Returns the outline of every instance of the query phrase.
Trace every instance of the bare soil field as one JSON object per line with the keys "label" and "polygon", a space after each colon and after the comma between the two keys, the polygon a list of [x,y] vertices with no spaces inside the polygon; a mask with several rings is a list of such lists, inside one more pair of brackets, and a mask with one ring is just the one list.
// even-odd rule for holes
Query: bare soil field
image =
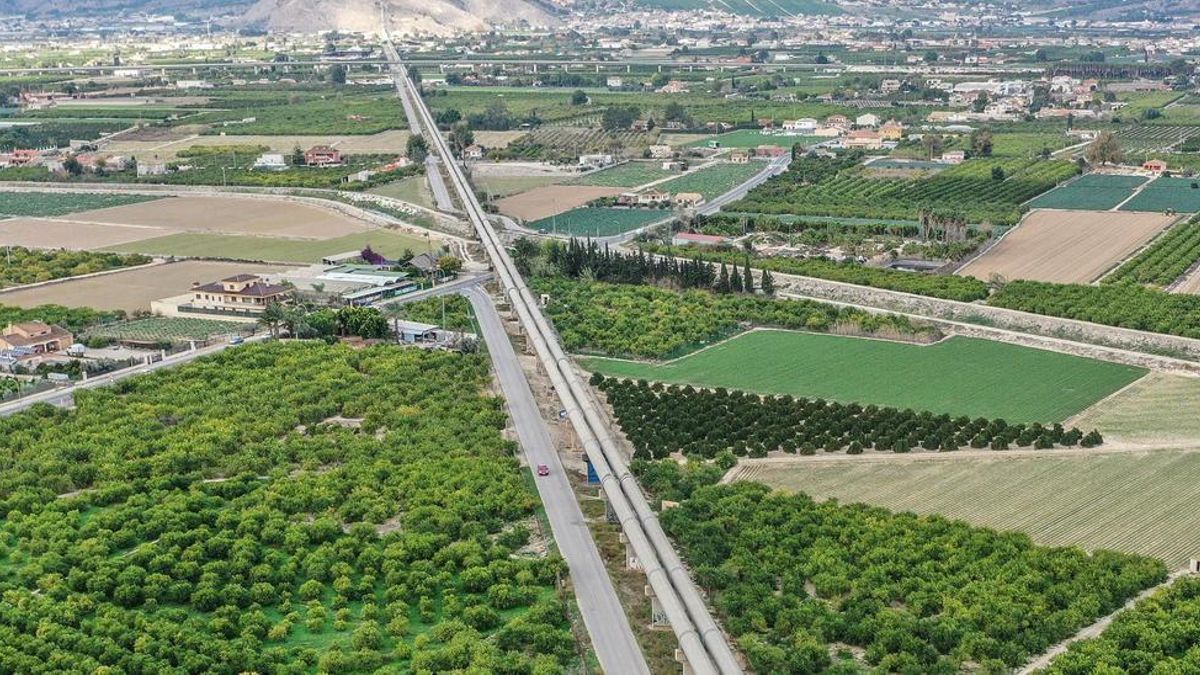
{"label": "bare soil field", "polygon": [[1066,422],[1064,426],[1077,426],[1082,429],[1096,428],[1101,431],[1109,445],[1121,444],[1134,446],[1155,447],[1181,446],[1200,447],[1200,417],[1194,413],[1200,406],[1200,378],[1159,372],[1153,372],[1094,405]]}
{"label": "bare soil field", "polygon": [[[149,226],[171,232],[186,231],[327,239],[365,231],[368,226],[346,215],[309,204],[240,197],[185,196],[130,205],[75,213],[66,221],[115,225]],[[148,232],[145,238],[164,233]]]}
{"label": "bare soil field", "polygon": [[123,226],[78,222],[67,217],[56,219],[26,217],[0,221],[0,245],[33,248],[61,248],[75,250],[92,250],[167,235],[170,231],[158,227],[139,225],[127,225]]}
{"label": "bare soil field", "polygon": [[192,135],[176,134],[162,138],[124,137],[105,146],[105,150],[112,153],[132,155],[140,160],[156,157],[163,160],[174,160],[180,151],[197,146],[263,145],[276,152],[289,153],[297,146],[306,149],[315,145],[331,145],[348,154],[404,154],[409,133],[403,130],[391,130],[372,135],[320,136],[305,135],[289,136],[254,135]]}
{"label": "bare soil field", "polygon": [[536,188],[495,202],[500,212],[506,215],[528,221],[533,221],[559,214],[584,205],[597,198],[621,194],[625,189],[593,186],[560,186],[553,185]]}
{"label": "bare soil field", "polygon": [[264,273],[288,268],[256,264],[198,261],[183,261],[100,276],[66,281],[30,289],[0,293],[0,303],[22,307],[32,307],[45,304],[56,304],[72,307],[92,307],[97,309],[133,311],[139,309],[149,309],[150,301],[188,292],[193,282],[205,283],[241,273]]}
{"label": "bare soil field", "polygon": [[542,162],[522,161],[481,161],[471,163],[471,172],[473,177],[477,178],[482,176],[493,177],[527,177],[538,176],[565,179],[578,175],[578,172],[554,165]]}
{"label": "bare soil field", "polygon": [[488,131],[475,131],[474,136],[476,143],[486,148],[505,148],[516,140],[527,134],[527,132],[521,131]]}
{"label": "bare soil field", "polygon": [[986,280],[997,274],[1007,279],[1019,279],[1063,283],[1091,283],[1175,221],[1178,217],[1151,213],[1136,213],[1101,211],[1038,211],[1031,213],[1012,231],[986,253],[962,268],[958,273]]}

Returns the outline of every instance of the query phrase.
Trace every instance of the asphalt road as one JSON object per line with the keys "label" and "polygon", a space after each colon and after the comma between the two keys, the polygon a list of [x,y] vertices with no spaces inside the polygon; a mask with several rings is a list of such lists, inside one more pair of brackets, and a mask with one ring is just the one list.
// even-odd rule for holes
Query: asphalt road
{"label": "asphalt road", "polygon": [[440,163],[436,157],[431,154],[426,159],[426,175],[439,210],[445,212],[456,212],[455,207],[440,170]]}
{"label": "asphalt road", "polygon": [[550,468],[550,476],[536,477],[538,493],[544,505],[558,549],[567,563],[581,613],[602,669],[607,673],[626,675],[649,674],[649,669],[621,605],[550,436],[545,420],[541,417],[528,382],[491,299],[478,286],[463,291],[473,307],[502,389],[527,462],[531,468],[543,463]]}
{"label": "asphalt road", "polygon": [[698,212],[704,215],[711,215],[716,213],[725,205],[743,198],[749,191],[765,182],[771,177],[786,171],[791,161],[790,152],[784,156],[772,159],[765,169],[732,190],[702,205]]}

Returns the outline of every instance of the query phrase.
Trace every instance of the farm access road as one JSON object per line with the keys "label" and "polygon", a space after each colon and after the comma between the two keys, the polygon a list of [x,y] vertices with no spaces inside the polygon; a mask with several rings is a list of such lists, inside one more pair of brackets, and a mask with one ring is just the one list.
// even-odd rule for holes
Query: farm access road
{"label": "farm access road", "polygon": [[554,539],[568,566],[579,608],[603,670],[608,673],[649,674],[649,669],[612,584],[549,432],[539,410],[528,381],[491,298],[476,285],[462,291],[472,305],[528,465],[532,467],[543,464],[550,468],[550,476],[535,476],[536,486],[550,524]]}
{"label": "farm access road", "polygon": [[[164,359],[150,364],[126,368],[112,373],[93,377],[66,387],[58,388],[34,394],[0,405],[0,417],[7,417],[27,409],[38,403],[45,403],[59,407],[70,407],[74,405],[74,395],[76,391],[106,386],[127,378],[185,364],[201,357],[216,354],[234,345],[224,342],[171,355]],[[268,335],[248,337],[246,343],[265,340]]]}

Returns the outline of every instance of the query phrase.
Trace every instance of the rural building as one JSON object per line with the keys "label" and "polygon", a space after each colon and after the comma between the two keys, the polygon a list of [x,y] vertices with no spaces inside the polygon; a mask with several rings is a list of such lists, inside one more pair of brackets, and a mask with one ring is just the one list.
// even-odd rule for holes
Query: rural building
{"label": "rural building", "polygon": [[308,166],[317,166],[321,167],[339,165],[342,163],[342,155],[340,150],[327,145],[317,145],[304,152],[305,164]]}
{"label": "rural building", "polygon": [[878,132],[867,130],[855,130],[848,133],[844,141],[844,146],[848,148],[873,149],[878,149],[882,148],[882,137]]}
{"label": "rural building", "polygon": [[796,120],[790,120],[784,121],[782,127],[783,131],[808,135],[814,134],[818,126],[817,120],[810,118],[804,118]]}
{"label": "rural building", "polygon": [[153,162],[139,162],[137,165],[137,174],[139,177],[150,176],[159,176],[168,174],[168,169],[165,163],[160,161]]}
{"label": "rural building", "polygon": [[276,171],[288,169],[287,162],[282,154],[274,153],[265,153],[255,160],[253,167],[255,169]]}
{"label": "rural building", "polygon": [[729,157],[729,161],[734,164],[747,164],[749,161],[749,154],[743,150],[731,150]]}
{"label": "rural building", "polygon": [[661,163],[661,168],[665,171],[670,171],[681,172],[685,170],[687,165],[683,161],[675,160],[668,160]]}
{"label": "rural building", "polygon": [[702,194],[694,192],[681,192],[674,195],[674,202],[676,206],[687,208],[697,206],[705,201]]}
{"label": "rural building", "polygon": [[675,94],[676,93],[686,93],[690,91],[686,84],[684,82],[677,80],[672,80],[658,90],[659,93]]}
{"label": "rural building", "polygon": [[755,157],[763,157],[772,158],[784,156],[788,151],[783,147],[776,145],[759,145],[755,150]]}
{"label": "rural building", "polygon": [[416,255],[408,261],[408,265],[416,269],[423,274],[430,275],[438,272],[438,256],[427,252]]}
{"label": "rural building", "polygon": [[872,113],[867,113],[857,117],[855,120],[855,126],[866,128],[872,128],[877,127],[880,123],[880,118],[876,115]]}
{"label": "rural building", "polygon": [[434,325],[402,320],[393,322],[393,327],[397,337],[401,342],[410,343],[433,342],[437,341],[438,337],[438,326]]}
{"label": "rural building", "polygon": [[1142,168],[1153,173],[1160,174],[1166,172],[1168,169],[1168,164],[1163,160],[1157,159],[1153,159],[1143,163]]}
{"label": "rural building", "polygon": [[891,140],[898,141],[902,139],[905,129],[903,124],[895,120],[890,120],[879,126],[879,133],[884,140]]}
{"label": "rural building", "polygon": [[672,239],[672,245],[679,246],[687,245],[706,246],[718,246],[726,244],[727,240],[725,237],[686,232],[675,233]]}
{"label": "rural building", "polygon": [[473,144],[463,149],[463,158],[469,160],[479,160],[483,158],[484,154],[484,148],[477,144]]}
{"label": "rural building", "polygon": [[261,314],[270,303],[286,301],[292,294],[291,289],[285,286],[267,283],[262,277],[254,274],[239,274],[220,281],[202,285],[197,282],[192,287],[192,298],[185,311],[201,313],[232,314]]}
{"label": "rural building", "polygon": [[648,132],[652,127],[651,121],[647,119],[637,119],[632,122],[629,130],[641,132]]}
{"label": "rural building", "polygon": [[674,152],[670,145],[662,144],[658,144],[649,146],[650,157],[656,159],[667,159],[673,157]]}
{"label": "rural building", "polygon": [[361,260],[361,251],[355,250],[323,257],[321,261],[323,265],[341,265],[347,263]]}
{"label": "rural building", "polygon": [[623,85],[623,78],[616,76],[609,76],[606,81],[606,86],[610,88],[621,88]]}
{"label": "rural building", "polygon": [[613,155],[609,154],[583,154],[578,159],[578,166],[585,169],[592,168],[600,168],[608,166],[614,163]]}
{"label": "rural building", "polygon": [[40,321],[29,321],[20,323],[10,323],[0,338],[0,349],[9,350],[21,350],[31,354],[39,354],[63,351],[70,347],[74,342],[73,334],[60,327],[44,323]]}
{"label": "rural building", "polygon": [[669,204],[671,201],[671,193],[652,189],[641,193],[635,192],[626,192],[618,196],[617,201],[617,205],[630,206],[656,206],[662,204]]}
{"label": "rural building", "polygon": [[848,130],[850,127],[850,121],[847,116],[840,114],[835,114],[827,117],[825,121],[825,125],[843,130]]}
{"label": "rural building", "polygon": [[900,91],[902,84],[900,80],[896,79],[885,79],[881,81],[880,88],[880,92],[885,95],[894,94]]}
{"label": "rural building", "polygon": [[209,89],[215,86],[205,80],[177,80],[175,84],[177,89]]}
{"label": "rural building", "polygon": [[960,164],[965,161],[966,157],[965,151],[961,150],[956,150],[952,151],[943,152],[940,158],[942,162],[954,164]]}

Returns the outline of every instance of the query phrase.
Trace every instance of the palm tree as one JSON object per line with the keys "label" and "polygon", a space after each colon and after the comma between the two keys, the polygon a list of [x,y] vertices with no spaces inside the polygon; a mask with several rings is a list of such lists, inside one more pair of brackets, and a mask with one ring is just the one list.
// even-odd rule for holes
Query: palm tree
{"label": "palm tree", "polygon": [[285,309],[279,302],[271,302],[265,308],[263,312],[258,319],[258,323],[268,328],[272,337],[278,337],[280,323],[284,321],[286,317]]}
{"label": "palm tree", "polygon": [[400,303],[391,303],[383,306],[382,310],[385,317],[391,321],[395,341],[399,343],[400,337],[400,333],[398,325],[399,320],[405,319],[407,315],[404,305]]}

